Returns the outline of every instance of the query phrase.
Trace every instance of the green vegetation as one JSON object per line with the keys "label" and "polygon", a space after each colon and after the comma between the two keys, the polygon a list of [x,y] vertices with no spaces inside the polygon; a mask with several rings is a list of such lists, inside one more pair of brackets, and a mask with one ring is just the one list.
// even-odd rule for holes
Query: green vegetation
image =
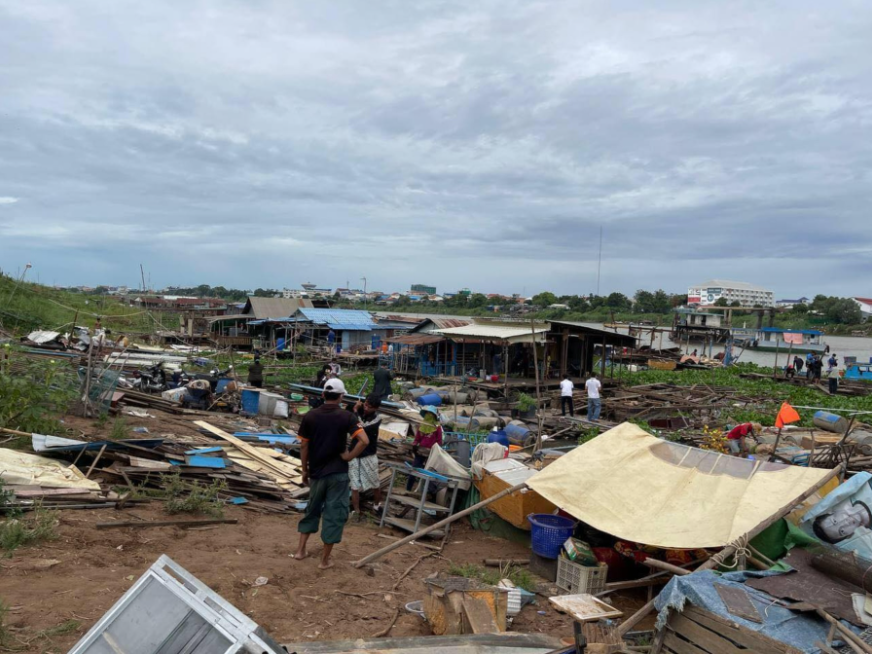
{"label": "green vegetation", "polygon": [[222,518],[224,514],[224,505],[219,496],[221,492],[226,491],[226,482],[215,480],[207,486],[186,482],[177,470],[171,474],[166,476],[166,502],[165,509],[168,514],[187,513],[203,514],[218,518]]}
{"label": "green vegetation", "polygon": [[517,407],[520,412],[524,413],[533,410],[537,409],[537,402],[535,398],[525,393],[520,393],[518,397],[518,403]]}
{"label": "green vegetation", "polygon": [[113,423],[109,438],[112,440],[123,440],[129,438],[129,428],[124,417],[122,416],[118,416]]}
{"label": "green vegetation", "polygon": [[0,648],[5,648],[9,646],[10,634],[5,622],[9,609],[9,608],[1,598],[0,601]]}
{"label": "green vegetation", "polygon": [[26,282],[18,283],[18,279],[0,273],[0,324],[7,329],[14,329],[25,332],[36,329],[59,330],[63,326],[69,327],[75,319],[77,324],[92,327],[99,316],[104,327],[116,332],[130,331],[150,332],[155,329],[155,320],[171,325],[171,319],[158,314],[149,315],[134,307],[123,305],[117,298],[104,295],[87,295]]}
{"label": "green vegetation", "polygon": [[[616,370],[616,377],[628,385],[663,383],[679,386],[705,385],[730,387],[755,400],[753,405],[738,407],[729,407],[721,412],[721,420],[728,422],[759,422],[766,426],[772,426],[781,403],[786,401],[795,406],[816,406],[845,410],[872,411],[872,396],[858,397],[836,395],[832,396],[826,395],[816,389],[802,385],[783,383],[770,379],[742,378],[743,373],[771,374],[771,368],[746,363],[726,368],[716,368],[709,370],[662,371],[650,370],[632,373],[625,370]],[[804,426],[810,426],[814,411],[798,409]]]}
{"label": "green vegetation", "polygon": [[0,524],[0,548],[8,557],[19,547],[36,544],[44,541],[56,539],[57,516],[56,512],[37,509],[27,516],[15,515],[8,515]]}
{"label": "green vegetation", "polygon": [[534,593],[537,585],[533,576],[527,569],[512,565],[502,570],[496,569],[490,569],[471,563],[466,564],[451,564],[448,571],[450,575],[459,576],[480,581],[486,584],[495,586],[503,579],[509,579],[515,586]]}
{"label": "green vegetation", "polygon": [[[18,355],[12,349],[9,365],[0,369],[0,426],[27,432],[54,433],[61,431],[61,426],[57,418],[66,412],[78,395],[79,381],[75,371],[63,361],[49,360],[34,360]],[[15,374],[11,370],[14,364]]]}

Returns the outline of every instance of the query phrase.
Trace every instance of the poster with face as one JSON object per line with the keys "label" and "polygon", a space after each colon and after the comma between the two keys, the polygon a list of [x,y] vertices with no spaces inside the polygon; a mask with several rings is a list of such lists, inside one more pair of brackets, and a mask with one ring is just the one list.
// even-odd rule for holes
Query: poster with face
{"label": "poster with face", "polygon": [[846,552],[854,552],[862,558],[872,559],[872,476],[868,472],[856,475],[841,485],[808,511],[801,521],[800,526],[807,533]]}

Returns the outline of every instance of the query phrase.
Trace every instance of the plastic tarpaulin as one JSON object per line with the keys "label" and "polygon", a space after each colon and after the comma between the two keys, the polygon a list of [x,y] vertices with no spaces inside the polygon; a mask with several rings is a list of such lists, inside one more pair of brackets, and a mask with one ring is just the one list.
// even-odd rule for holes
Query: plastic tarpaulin
{"label": "plastic tarpaulin", "polygon": [[0,448],[0,476],[7,485],[32,485],[47,488],[66,488],[85,489],[99,491],[101,486],[95,481],[87,479],[79,469],[73,466],[68,466],[56,460],[32,454]]}
{"label": "plastic tarpaulin", "polygon": [[748,460],[658,439],[634,425],[625,423],[597,437],[563,456],[530,479],[526,484],[566,512],[600,530],[622,539],[664,548],[688,549],[724,546],[743,536],[821,482],[833,471]]}
{"label": "plastic tarpaulin", "polygon": [[[434,445],[431,449],[425,467],[426,470],[430,470],[445,476],[454,477],[464,479],[470,479],[470,472],[456,461],[442,448],[438,445]],[[459,481],[458,486],[461,490],[469,490],[472,481]]]}
{"label": "plastic tarpaulin", "polygon": [[[826,641],[829,625],[815,615],[791,611],[779,605],[771,595],[747,586],[741,582],[750,576],[765,576],[773,573],[730,573],[720,576],[711,571],[701,571],[689,575],[673,577],[654,602],[658,611],[657,628],[662,629],[666,624],[670,610],[683,611],[686,602],[725,618],[745,628],[796,648],[809,654],[816,654],[821,651],[813,643]],[[746,591],[749,599],[763,620],[763,623],[752,622],[729,612],[717,589],[717,585],[742,588]]]}

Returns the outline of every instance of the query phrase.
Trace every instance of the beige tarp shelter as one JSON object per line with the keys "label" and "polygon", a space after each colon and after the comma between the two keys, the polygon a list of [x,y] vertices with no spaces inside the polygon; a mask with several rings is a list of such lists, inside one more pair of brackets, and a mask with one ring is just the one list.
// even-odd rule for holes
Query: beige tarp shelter
{"label": "beige tarp shelter", "polygon": [[45,488],[56,488],[83,489],[99,491],[101,486],[95,481],[85,478],[84,474],[76,467],[45,457],[9,449],[0,448],[0,477],[7,484],[11,486],[39,486]]}
{"label": "beige tarp shelter", "polygon": [[821,482],[832,471],[743,459],[661,440],[632,424],[626,423],[610,430],[561,457],[529,480],[528,486],[566,512],[600,530],[622,539],[665,548],[703,548],[724,546],[745,535],[765,520]]}

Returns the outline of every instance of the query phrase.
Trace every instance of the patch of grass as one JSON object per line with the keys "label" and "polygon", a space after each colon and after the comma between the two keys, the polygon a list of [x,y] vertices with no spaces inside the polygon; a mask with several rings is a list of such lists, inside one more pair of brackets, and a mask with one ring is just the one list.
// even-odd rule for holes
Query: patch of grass
{"label": "patch of grass", "polygon": [[57,512],[38,509],[26,517],[9,517],[0,524],[0,551],[4,551],[8,557],[19,547],[36,544],[43,541],[57,539]]}
{"label": "patch of grass", "polygon": [[507,570],[491,569],[475,564],[469,563],[463,565],[453,564],[448,569],[449,574],[477,580],[489,585],[497,586],[502,579],[507,578],[516,586],[530,592],[535,592],[536,583],[532,574],[526,569],[516,566],[509,566]]}
{"label": "patch of grass", "polygon": [[81,626],[81,622],[71,619],[60,624],[38,632],[36,634],[36,638],[43,638],[47,639],[68,634],[77,631]]}
{"label": "patch of grass", "polygon": [[218,495],[226,489],[226,483],[220,480],[215,480],[210,484],[206,486],[184,481],[178,471],[168,475],[166,490],[168,497],[165,507],[166,512],[170,514],[187,513],[205,514],[217,518],[222,518],[224,514],[224,505]]}
{"label": "patch of grass", "polygon": [[123,440],[129,438],[129,428],[124,417],[120,416],[115,419],[109,437],[112,440]]}

